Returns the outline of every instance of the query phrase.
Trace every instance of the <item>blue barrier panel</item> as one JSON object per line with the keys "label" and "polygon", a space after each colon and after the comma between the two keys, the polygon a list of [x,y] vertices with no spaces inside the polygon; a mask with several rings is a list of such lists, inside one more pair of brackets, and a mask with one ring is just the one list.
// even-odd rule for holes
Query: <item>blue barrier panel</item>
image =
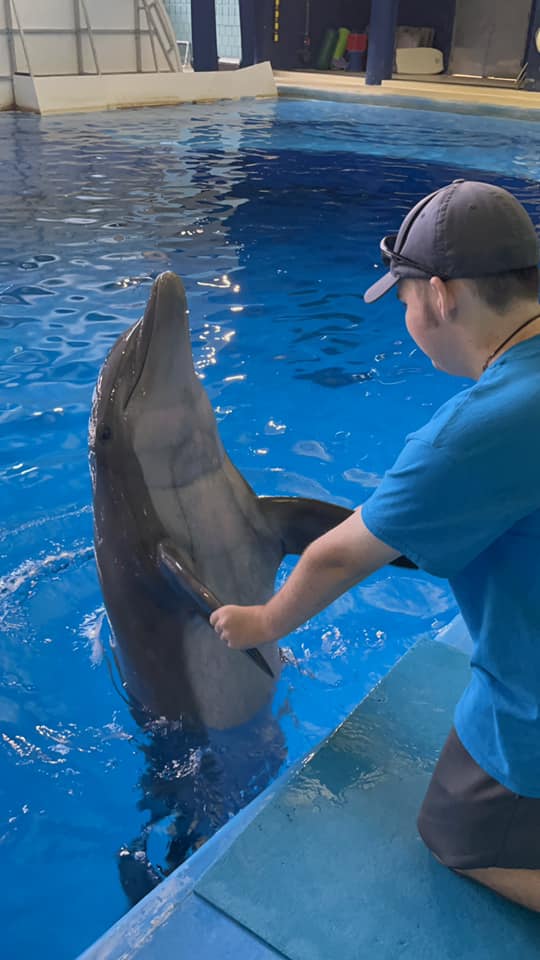
{"label": "blue barrier panel", "polygon": [[526,58],[527,66],[526,80],[525,85],[527,89],[540,91],[540,50],[537,48],[540,47],[540,0],[534,0],[530,23],[528,47]]}
{"label": "blue barrier panel", "polygon": [[256,11],[256,0],[239,0],[239,4],[242,54],[241,63],[242,67],[253,65],[259,61],[257,46]]}
{"label": "blue barrier panel", "polygon": [[218,69],[217,37],[216,23],[215,0],[191,0],[192,34],[193,66],[196,71],[214,71]]}
{"label": "blue barrier panel", "polygon": [[393,65],[395,32],[397,22],[398,0],[379,0],[372,4],[369,31],[368,58],[367,62],[366,85],[380,85],[383,79],[391,78]]}

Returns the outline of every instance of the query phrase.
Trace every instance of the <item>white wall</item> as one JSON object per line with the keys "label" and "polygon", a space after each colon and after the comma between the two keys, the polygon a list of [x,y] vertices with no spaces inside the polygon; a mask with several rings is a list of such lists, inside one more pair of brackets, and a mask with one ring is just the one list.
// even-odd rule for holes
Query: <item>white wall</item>
{"label": "white wall", "polygon": [[13,86],[10,78],[6,78],[0,77],[0,110],[5,110],[13,108]]}
{"label": "white wall", "polygon": [[[87,31],[83,7],[79,3],[81,32],[81,71],[77,54],[75,13],[73,0],[10,0],[14,33],[15,72],[28,72],[28,65],[14,12],[13,1],[22,27],[31,73],[37,76],[53,76],[83,73],[96,73],[96,65]],[[128,73],[137,71],[135,5],[133,0],[86,0],[86,8],[91,26],[100,72],[105,73]],[[161,18],[154,19],[162,42],[154,41],[158,71],[170,71],[162,45],[167,51],[172,64],[177,71],[180,67],[173,29],[163,4],[158,0]],[[146,14],[141,12],[140,25],[141,71],[154,71],[156,67],[153,55]],[[6,29],[6,14],[4,2],[0,0],[0,76],[11,76],[11,71]]]}
{"label": "white wall", "polygon": [[[71,110],[106,109],[155,103],[169,103],[250,96],[277,96],[270,64],[261,64],[246,70],[192,74],[182,73],[173,28],[161,0],[156,0],[161,16],[154,21],[162,43],[154,36],[155,61],[146,12],[140,11],[140,64],[137,59],[135,0],[84,0],[78,0],[80,27],[78,32],[75,11],[77,0],[8,0],[8,4],[0,0],[0,109],[14,106],[43,113]],[[14,64],[11,63],[6,11],[11,11]],[[100,74],[96,74],[96,61],[86,27],[85,7],[88,13]]]}

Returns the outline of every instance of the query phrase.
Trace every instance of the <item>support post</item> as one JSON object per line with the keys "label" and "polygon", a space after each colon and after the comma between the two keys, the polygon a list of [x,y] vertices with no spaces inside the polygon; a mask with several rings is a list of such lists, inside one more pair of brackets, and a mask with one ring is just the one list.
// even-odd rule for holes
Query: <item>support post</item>
{"label": "support post", "polygon": [[218,67],[217,38],[215,0],[191,0],[192,36],[193,64],[195,71],[217,71]]}
{"label": "support post", "polygon": [[100,68],[91,25],[85,0],[80,0],[83,14],[86,24],[87,33],[96,69],[96,74],[101,75],[101,70]]}
{"label": "support post", "polygon": [[4,0],[6,26],[10,65],[10,70],[12,78],[17,71],[17,62],[13,30],[13,25],[11,5],[11,0]]}
{"label": "support post", "polygon": [[[527,67],[524,85],[525,89],[536,91],[540,91],[540,51],[537,47],[540,46],[540,0],[534,0],[531,14],[531,18],[528,47],[526,57]],[[537,34],[539,38],[537,46]]]}
{"label": "support post", "polygon": [[396,27],[398,10],[398,0],[372,0],[369,30],[368,55],[366,78],[366,85],[380,85],[383,79],[390,79],[392,76]]}
{"label": "support post", "polygon": [[135,34],[136,72],[141,73],[142,71],[142,56],[141,33],[141,28],[140,5],[139,0],[134,0],[134,12]]}
{"label": "support post", "polygon": [[32,69],[27,47],[24,33],[19,16],[15,0],[10,0],[12,7],[16,23],[18,35],[24,54],[27,66],[27,73],[32,77]]}
{"label": "support post", "polygon": [[81,36],[81,25],[79,4],[79,0],[73,0],[73,9],[75,34],[76,50],[78,74],[81,75],[84,73],[83,58]]}
{"label": "support post", "polygon": [[140,0],[140,6],[145,18],[152,54],[154,65],[154,72],[159,73],[159,67],[153,30],[149,12],[146,0]]}
{"label": "support post", "polygon": [[252,65],[259,61],[259,55],[257,37],[256,0],[239,0],[242,57],[240,66],[244,67]]}

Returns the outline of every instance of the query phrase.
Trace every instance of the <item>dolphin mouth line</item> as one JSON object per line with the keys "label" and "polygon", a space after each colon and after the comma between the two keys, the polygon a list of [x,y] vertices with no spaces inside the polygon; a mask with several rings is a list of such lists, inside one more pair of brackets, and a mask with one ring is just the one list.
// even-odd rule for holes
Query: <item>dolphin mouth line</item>
{"label": "dolphin mouth line", "polygon": [[[140,365],[128,394],[123,405],[123,410],[126,411],[146,371],[157,327],[159,332],[158,320],[160,305],[160,294],[162,294],[162,305],[164,312],[171,308],[171,304],[167,302],[167,294],[175,296],[169,291],[170,279],[174,274],[167,272],[158,276],[155,280],[150,300],[144,314],[133,325],[127,334],[124,347],[126,354],[132,338],[136,338],[137,342],[134,348]],[[159,346],[164,350],[176,350],[181,342],[181,329],[178,321],[189,313],[185,300],[178,295],[178,300],[174,299],[175,314],[173,326],[173,330],[178,339],[168,343],[169,337],[165,343]],[[178,290],[173,293],[179,294]]]}

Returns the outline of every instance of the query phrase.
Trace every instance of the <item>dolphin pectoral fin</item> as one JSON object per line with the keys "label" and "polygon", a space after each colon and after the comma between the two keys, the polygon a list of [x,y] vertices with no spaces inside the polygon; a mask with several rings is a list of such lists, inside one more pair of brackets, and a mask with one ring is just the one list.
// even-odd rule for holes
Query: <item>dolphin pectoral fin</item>
{"label": "dolphin pectoral fin", "polygon": [[177,550],[170,543],[160,543],[157,552],[159,567],[164,577],[172,588],[184,599],[190,600],[195,608],[204,618],[208,619],[212,613],[222,605],[215,595],[198,580],[192,573]]}
{"label": "dolphin pectoral fin", "polygon": [[257,648],[249,648],[242,651],[264,672],[271,678],[275,680],[275,676],[271,668],[263,656]]}
{"label": "dolphin pectoral fin", "polygon": [[[206,621],[214,611],[223,605],[218,599],[213,592],[200,582],[186,565],[181,556],[172,544],[161,542],[158,547],[157,553],[159,568],[167,581],[182,598],[191,602],[194,608]],[[274,674],[267,662],[258,649],[250,648],[243,651],[255,664],[274,680]]]}
{"label": "dolphin pectoral fin", "polygon": [[[319,500],[296,497],[264,497],[258,497],[258,504],[267,521],[281,539],[285,554],[301,554],[311,542],[326,533],[331,529],[350,517],[354,511],[339,505]],[[417,569],[416,565],[405,557],[401,556],[392,561],[391,565],[412,569]]]}

